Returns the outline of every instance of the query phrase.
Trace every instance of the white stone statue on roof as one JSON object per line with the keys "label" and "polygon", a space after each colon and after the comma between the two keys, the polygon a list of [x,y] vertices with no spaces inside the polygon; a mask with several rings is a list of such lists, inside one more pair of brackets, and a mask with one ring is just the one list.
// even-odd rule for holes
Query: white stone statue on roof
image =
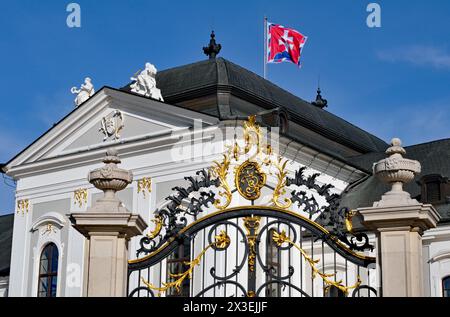
{"label": "white stone statue on roof", "polygon": [[156,76],[157,70],[153,64],[149,63],[145,63],[145,70],[136,73],[130,80],[135,81],[130,86],[132,92],[148,97],[162,101],[163,101],[163,96],[162,98],[161,91],[156,86]]}
{"label": "white stone statue on roof", "polygon": [[77,94],[77,95],[74,101],[77,108],[79,106],[91,97],[95,92],[94,87],[90,78],[86,77],[84,82],[79,89],[76,87],[72,87],[71,89],[71,93],[73,94]]}

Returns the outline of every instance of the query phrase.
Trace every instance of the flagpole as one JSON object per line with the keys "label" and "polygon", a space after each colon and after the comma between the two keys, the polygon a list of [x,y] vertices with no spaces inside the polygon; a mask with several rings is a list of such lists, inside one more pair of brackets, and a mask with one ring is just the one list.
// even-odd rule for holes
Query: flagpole
{"label": "flagpole", "polygon": [[267,79],[267,44],[267,18],[265,15],[264,20],[264,73],[264,79]]}

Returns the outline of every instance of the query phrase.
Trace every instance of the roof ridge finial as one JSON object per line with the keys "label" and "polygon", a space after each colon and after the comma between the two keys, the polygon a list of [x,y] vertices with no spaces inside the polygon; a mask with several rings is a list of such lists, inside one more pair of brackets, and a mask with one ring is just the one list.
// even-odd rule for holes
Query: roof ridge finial
{"label": "roof ridge finial", "polygon": [[216,57],[219,53],[221,49],[221,44],[216,44],[215,35],[214,30],[212,30],[210,37],[210,39],[209,46],[205,47],[203,47],[204,54],[210,57],[208,58],[210,59],[215,59]]}
{"label": "roof ridge finial", "polygon": [[322,108],[327,107],[328,102],[327,99],[322,98],[321,94],[320,83],[320,76],[319,74],[318,85],[316,100],[311,103],[313,105]]}

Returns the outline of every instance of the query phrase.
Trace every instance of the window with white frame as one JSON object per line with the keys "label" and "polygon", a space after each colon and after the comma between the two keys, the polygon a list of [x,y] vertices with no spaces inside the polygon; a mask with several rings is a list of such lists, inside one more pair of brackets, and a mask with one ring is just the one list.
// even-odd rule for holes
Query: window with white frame
{"label": "window with white frame", "polygon": [[442,280],[443,296],[444,297],[450,297],[450,276],[447,276]]}
{"label": "window with white frame", "polygon": [[38,297],[56,297],[57,291],[58,266],[58,262],[59,254],[57,246],[53,243],[48,243],[44,248],[42,252],[40,257],[39,268],[38,293]]}

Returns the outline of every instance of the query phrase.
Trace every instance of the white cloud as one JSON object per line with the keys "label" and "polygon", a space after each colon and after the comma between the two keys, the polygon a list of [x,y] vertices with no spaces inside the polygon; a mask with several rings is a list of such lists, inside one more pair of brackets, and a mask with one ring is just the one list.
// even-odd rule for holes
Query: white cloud
{"label": "white cloud", "polygon": [[431,46],[417,45],[409,46],[386,50],[379,51],[377,54],[378,58],[384,61],[393,62],[403,62],[408,63],[419,66],[428,67],[432,67],[436,69],[446,69],[450,70],[450,53],[445,50],[441,48]]}

